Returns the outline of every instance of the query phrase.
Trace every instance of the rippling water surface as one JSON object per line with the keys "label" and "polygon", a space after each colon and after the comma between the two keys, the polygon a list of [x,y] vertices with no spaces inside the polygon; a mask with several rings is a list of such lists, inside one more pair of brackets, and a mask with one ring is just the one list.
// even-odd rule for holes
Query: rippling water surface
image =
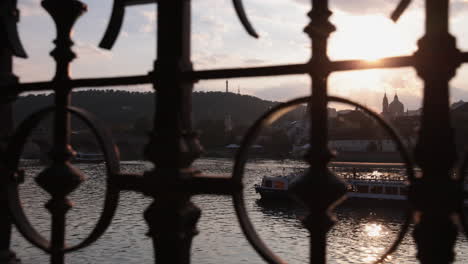
{"label": "rippling water surface", "polygon": [[[302,162],[288,161],[259,160],[248,163],[244,182],[246,187],[244,193],[250,217],[261,237],[272,250],[289,263],[307,263],[309,251],[308,233],[302,226],[298,218],[303,214],[302,210],[285,205],[266,205],[259,202],[259,197],[253,189],[254,184],[259,183],[264,175],[278,175],[306,167]],[[404,210],[396,208],[361,208],[342,206],[335,210],[338,221],[329,233],[328,240],[328,255],[329,263],[372,263],[389,246],[399,230],[404,218]],[[67,263],[152,263],[153,256],[151,240],[145,236],[147,226],[142,214],[152,200],[141,195],[131,192],[123,192],[116,215],[110,228],[96,243],[78,252],[67,255]],[[247,242],[240,229],[233,207],[231,198],[226,196],[200,195],[192,199],[202,210],[202,216],[198,224],[200,234],[195,237],[192,248],[193,263],[264,263]],[[69,245],[75,244],[86,236],[94,227],[101,210],[105,188],[105,180],[103,176],[104,166],[97,164],[81,164],[76,165],[85,172],[88,178],[69,198],[74,202],[74,207],[68,214],[67,240]],[[48,194],[35,185],[32,176],[37,174],[41,168],[36,166],[27,166],[27,178],[21,189],[21,196],[26,211],[33,225],[45,236],[49,236],[49,215],[44,206],[49,198]],[[14,230],[13,247],[24,263],[46,263],[49,258],[27,242]],[[405,237],[397,252],[390,256],[386,263],[415,263],[415,247],[410,234]],[[232,161],[225,159],[200,159],[194,166],[208,173],[221,173],[230,174],[232,167]],[[468,244],[465,238],[460,236],[456,245],[457,263],[468,263]],[[121,171],[139,173],[151,168],[148,162],[123,162]],[[392,174],[403,175],[401,169],[393,169]],[[346,173],[342,168],[339,173]]]}

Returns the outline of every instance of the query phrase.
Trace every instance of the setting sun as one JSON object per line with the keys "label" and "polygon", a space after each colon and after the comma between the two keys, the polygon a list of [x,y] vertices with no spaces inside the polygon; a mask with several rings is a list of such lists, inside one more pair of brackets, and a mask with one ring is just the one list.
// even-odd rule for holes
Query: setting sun
{"label": "setting sun", "polygon": [[330,43],[329,54],[332,59],[362,59],[370,61],[376,61],[381,58],[400,55],[409,53],[415,49],[415,41],[414,36],[406,35],[402,25],[393,23],[390,19],[382,15],[366,15],[362,16],[340,15],[334,22],[338,29],[331,37]]}

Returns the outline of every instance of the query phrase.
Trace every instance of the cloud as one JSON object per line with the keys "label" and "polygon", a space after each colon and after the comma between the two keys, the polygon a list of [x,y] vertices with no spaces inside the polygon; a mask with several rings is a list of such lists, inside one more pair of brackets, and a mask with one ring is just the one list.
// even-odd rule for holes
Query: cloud
{"label": "cloud", "polygon": [[[330,2],[330,9],[333,11],[335,8],[341,11],[353,14],[361,15],[366,14],[385,14],[389,16],[399,3],[399,0],[353,0],[335,0]],[[309,0],[292,0],[295,2],[309,6],[311,1]]]}
{"label": "cloud", "polygon": [[97,48],[96,46],[89,43],[84,42],[80,41],[75,41],[75,44],[74,49],[78,55],[87,56],[91,55],[92,56],[96,55],[103,58],[108,59],[112,59],[112,52],[102,49]]}
{"label": "cloud", "polygon": [[457,0],[459,1],[454,1],[450,6],[450,14],[455,17],[459,17],[458,16],[463,14],[467,12],[465,11],[468,11],[468,1],[464,0]]}
{"label": "cloud", "polygon": [[262,64],[266,62],[265,60],[259,59],[247,59],[243,60],[243,63],[246,64]]}
{"label": "cloud", "polygon": [[468,90],[459,88],[457,87],[451,87],[450,92],[451,97],[451,101],[454,102],[461,100],[466,101],[464,102],[468,101]]}
{"label": "cloud", "polygon": [[139,31],[143,33],[151,33],[155,32],[156,24],[157,13],[155,10],[149,11],[151,10],[144,10],[146,11],[141,11],[140,13],[145,19],[145,23],[140,27]]}
{"label": "cloud", "polygon": [[310,85],[307,76],[296,76],[291,79],[291,77],[287,77],[283,80],[276,80],[276,84],[271,84],[265,87],[259,88],[252,92],[253,95],[264,99],[276,101],[284,101],[292,99],[300,96],[309,95],[310,91]]}
{"label": "cloud", "polygon": [[27,17],[34,16],[43,15],[47,12],[41,7],[40,2],[40,0],[24,0],[17,4],[20,11],[20,16],[23,17]]}

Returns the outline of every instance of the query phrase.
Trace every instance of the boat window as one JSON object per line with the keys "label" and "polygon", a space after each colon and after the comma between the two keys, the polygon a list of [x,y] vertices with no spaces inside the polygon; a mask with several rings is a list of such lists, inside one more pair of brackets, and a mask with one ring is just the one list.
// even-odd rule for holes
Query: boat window
{"label": "boat window", "polygon": [[285,185],[284,182],[279,181],[275,181],[274,184],[274,186],[273,187],[277,189],[285,189]]}
{"label": "boat window", "polygon": [[386,186],[385,188],[385,192],[386,194],[390,194],[394,195],[397,194],[398,191],[397,187],[390,186]]}
{"label": "boat window", "polygon": [[364,185],[358,185],[356,186],[357,192],[362,193],[366,193],[370,192],[368,190],[368,186]]}
{"label": "boat window", "polygon": [[381,194],[383,191],[383,187],[381,186],[373,186],[372,185],[371,190],[370,192],[372,193],[376,193]]}
{"label": "boat window", "polygon": [[272,181],[270,180],[266,180],[264,186],[266,187],[270,187],[271,189],[272,185]]}

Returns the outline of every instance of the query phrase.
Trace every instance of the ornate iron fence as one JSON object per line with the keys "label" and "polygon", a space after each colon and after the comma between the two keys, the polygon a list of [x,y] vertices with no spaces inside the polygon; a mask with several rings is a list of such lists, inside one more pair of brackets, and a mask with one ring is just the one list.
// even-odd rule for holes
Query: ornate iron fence
{"label": "ornate iron fence", "polygon": [[[12,68],[12,56],[26,57],[17,34],[16,25],[19,15],[15,0],[2,0],[0,4],[0,64],[2,132],[2,153],[0,207],[0,263],[13,263],[17,261],[10,248],[11,225],[13,222],[25,238],[51,256],[51,264],[64,263],[64,254],[87,246],[97,240],[110,224],[117,205],[120,191],[131,190],[143,193],[156,199],[144,213],[155,247],[155,262],[160,263],[189,263],[192,237],[197,233],[196,226],[201,211],[191,201],[191,196],[199,194],[231,195],[244,233],[257,252],[269,263],[284,263],[269,250],[258,237],[246,214],[242,194],[242,175],[246,157],[245,152],[259,128],[265,125],[274,112],[293,105],[308,102],[312,127],[310,133],[310,144],[314,146],[308,153],[309,170],[292,189],[292,194],[309,208],[309,215],[303,221],[310,234],[310,263],[325,263],[327,233],[333,223],[329,210],[345,193],[344,185],[326,168],[331,156],[327,146],[327,102],[332,101],[352,104],[372,112],[348,100],[327,96],[327,79],[331,72],[377,68],[414,67],[424,84],[423,114],[414,160],[422,168],[422,177],[413,177],[411,160],[392,129],[374,114],[398,142],[406,164],[411,185],[409,195],[412,209],[398,239],[387,253],[395,249],[411,219],[415,222],[414,237],[418,251],[417,257],[421,263],[451,263],[454,258],[453,248],[457,232],[456,222],[465,223],[462,210],[463,196],[462,179],[452,179],[451,172],[455,167],[456,158],[453,135],[449,115],[449,91],[448,84],[461,64],[468,61],[468,53],[459,51],[448,29],[449,0],[426,0],[426,13],[425,34],[418,44],[418,51],[411,56],[391,57],[372,64],[358,60],[330,61],[327,55],[327,43],[329,35],[335,29],[328,19],[331,14],[327,0],[311,0],[312,8],[308,15],[311,20],[304,30],[311,40],[311,58],[307,63],[262,67],[206,70],[196,71],[192,69],[190,52],[191,0],[115,0],[110,23],[101,44],[102,48],[111,48],[119,34],[126,6],[151,3],[158,4],[157,60],[153,72],[144,75],[86,79],[71,79],[68,69],[76,55],[70,50],[73,43],[69,35],[75,22],[87,7],[77,0],[43,0],[42,5],[54,19],[57,31],[56,46],[51,54],[56,62],[55,77],[49,82],[18,83]],[[287,75],[289,74],[308,74],[312,81],[310,97],[297,99],[281,105],[267,113],[250,129],[237,156],[233,177],[209,176],[192,169],[191,164],[200,154],[202,150],[191,124],[191,95],[194,81],[242,77]],[[118,158],[115,146],[96,120],[84,110],[70,107],[71,91],[79,87],[102,87],[151,83],[158,92],[153,131],[145,150],[145,157],[155,164],[155,168],[139,176],[119,173]],[[105,154],[107,171],[107,189],[104,211],[92,233],[79,245],[65,247],[66,212],[72,207],[67,197],[84,179],[81,172],[69,163],[74,151],[70,147],[70,115],[75,115],[84,121],[96,135]],[[18,168],[18,161],[25,139],[46,113],[54,113],[54,145],[51,154],[52,164],[41,172],[34,180],[52,196],[46,206],[52,216],[50,241],[39,235],[25,217],[18,195],[18,187],[22,180],[22,173]],[[11,117],[11,104],[21,92],[53,90],[55,94],[55,104],[30,116],[13,132]],[[258,37],[244,12],[241,0],[234,0],[233,4],[242,23],[249,34]],[[391,17],[396,20],[404,12],[410,1],[402,0]],[[312,194],[307,191],[311,189],[322,191]]]}

